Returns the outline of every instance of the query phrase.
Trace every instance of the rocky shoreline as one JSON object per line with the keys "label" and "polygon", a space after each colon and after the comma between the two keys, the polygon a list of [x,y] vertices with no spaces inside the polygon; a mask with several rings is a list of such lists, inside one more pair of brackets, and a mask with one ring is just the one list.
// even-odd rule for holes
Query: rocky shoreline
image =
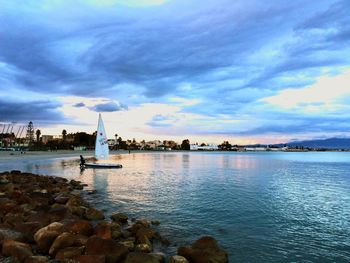
{"label": "rocky shoreline", "polygon": [[[169,241],[163,238],[153,227],[161,222],[141,219],[131,221],[126,214],[116,212],[111,215],[110,220],[106,220],[103,212],[95,208],[82,197],[84,185],[78,181],[57,177],[45,176],[17,171],[0,173],[0,262],[18,262],[31,263],[48,262],[57,263],[61,262],[104,263],[120,262],[125,263],[184,263],[188,262],[199,263],[228,263],[227,253],[221,248],[213,237],[206,236],[199,239],[190,246],[178,248],[177,255],[166,255],[162,253],[153,251],[153,242],[159,242],[164,245],[168,245]],[[89,195],[95,192],[88,192]]]}

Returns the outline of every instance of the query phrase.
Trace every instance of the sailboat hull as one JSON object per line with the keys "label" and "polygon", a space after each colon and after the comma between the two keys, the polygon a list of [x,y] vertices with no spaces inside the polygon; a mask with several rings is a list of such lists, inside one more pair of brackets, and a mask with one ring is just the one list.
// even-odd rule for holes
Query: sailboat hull
{"label": "sailboat hull", "polygon": [[100,163],[86,163],[82,166],[85,168],[91,168],[108,169],[115,169],[122,168],[122,165],[120,164],[116,164]]}

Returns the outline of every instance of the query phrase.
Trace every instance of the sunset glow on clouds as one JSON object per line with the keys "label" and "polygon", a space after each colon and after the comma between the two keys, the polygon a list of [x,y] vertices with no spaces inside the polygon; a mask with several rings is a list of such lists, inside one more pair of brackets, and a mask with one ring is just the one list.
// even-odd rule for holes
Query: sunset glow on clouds
{"label": "sunset glow on clouds", "polygon": [[42,130],[42,134],[60,134],[63,128],[70,132],[83,131],[92,132],[96,129],[98,112],[102,112],[107,131],[111,138],[117,133],[124,138],[149,139],[174,139],[179,141],[188,137],[191,141],[206,142],[220,142],[225,139],[235,143],[258,142],[282,142],[297,138],[301,139],[350,135],[350,15],[350,4],[348,0],[338,1],[324,0],[316,2],[299,0],[291,2],[272,0],[263,2],[255,0],[242,1],[154,0],[135,1],[131,0],[43,1],[10,1],[0,0],[0,36],[0,123],[12,122],[25,123],[32,121]]}

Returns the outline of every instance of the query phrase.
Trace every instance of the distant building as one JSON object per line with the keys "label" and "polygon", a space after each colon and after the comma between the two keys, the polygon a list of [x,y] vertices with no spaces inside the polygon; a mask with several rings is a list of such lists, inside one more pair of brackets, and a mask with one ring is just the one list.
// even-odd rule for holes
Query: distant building
{"label": "distant building", "polygon": [[198,150],[199,145],[197,144],[190,144],[190,150],[194,151]]}
{"label": "distant building", "polygon": [[245,151],[267,151],[268,148],[264,147],[245,147]]}
{"label": "distant building", "polygon": [[210,144],[201,146],[197,144],[190,144],[190,150],[195,151],[199,150],[210,151],[218,150],[219,148],[217,144]]}
{"label": "distant building", "polygon": [[46,144],[50,141],[54,140],[54,136],[52,135],[42,135],[41,137],[43,145],[44,144]]}
{"label": "distant building", "polygon": [[207,144],[209,145],[202,146],[198,146],[198,150],[212,151],[217,150],[219,149],[218,145],[214,144]]}
{"label": "distant building", "polygon": [[116,140],[114,139],[108,139],[107,141],[109,146],[115,146],[116,144]]}
{"label": "distant building", "polygon": [[158,140],[156,140],[152,141],[146,142],[145,148],[148,149],[155,150],[158,146],[162,145],[162,142]]}

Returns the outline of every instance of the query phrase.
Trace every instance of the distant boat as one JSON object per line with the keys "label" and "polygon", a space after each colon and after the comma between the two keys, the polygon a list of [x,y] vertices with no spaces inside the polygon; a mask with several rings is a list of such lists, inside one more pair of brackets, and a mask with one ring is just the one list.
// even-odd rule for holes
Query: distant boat
{"label": "distant boat", "polygon": [[[109,149],[107,137],[102,118],[100,113],[99,115],[98,124],[96,137],[95,148],[95,158],[98,160],[108,160],[109,158]],[[101,163],[86,163],[82,165],[85,168],[122,168],[122,164]]]}

